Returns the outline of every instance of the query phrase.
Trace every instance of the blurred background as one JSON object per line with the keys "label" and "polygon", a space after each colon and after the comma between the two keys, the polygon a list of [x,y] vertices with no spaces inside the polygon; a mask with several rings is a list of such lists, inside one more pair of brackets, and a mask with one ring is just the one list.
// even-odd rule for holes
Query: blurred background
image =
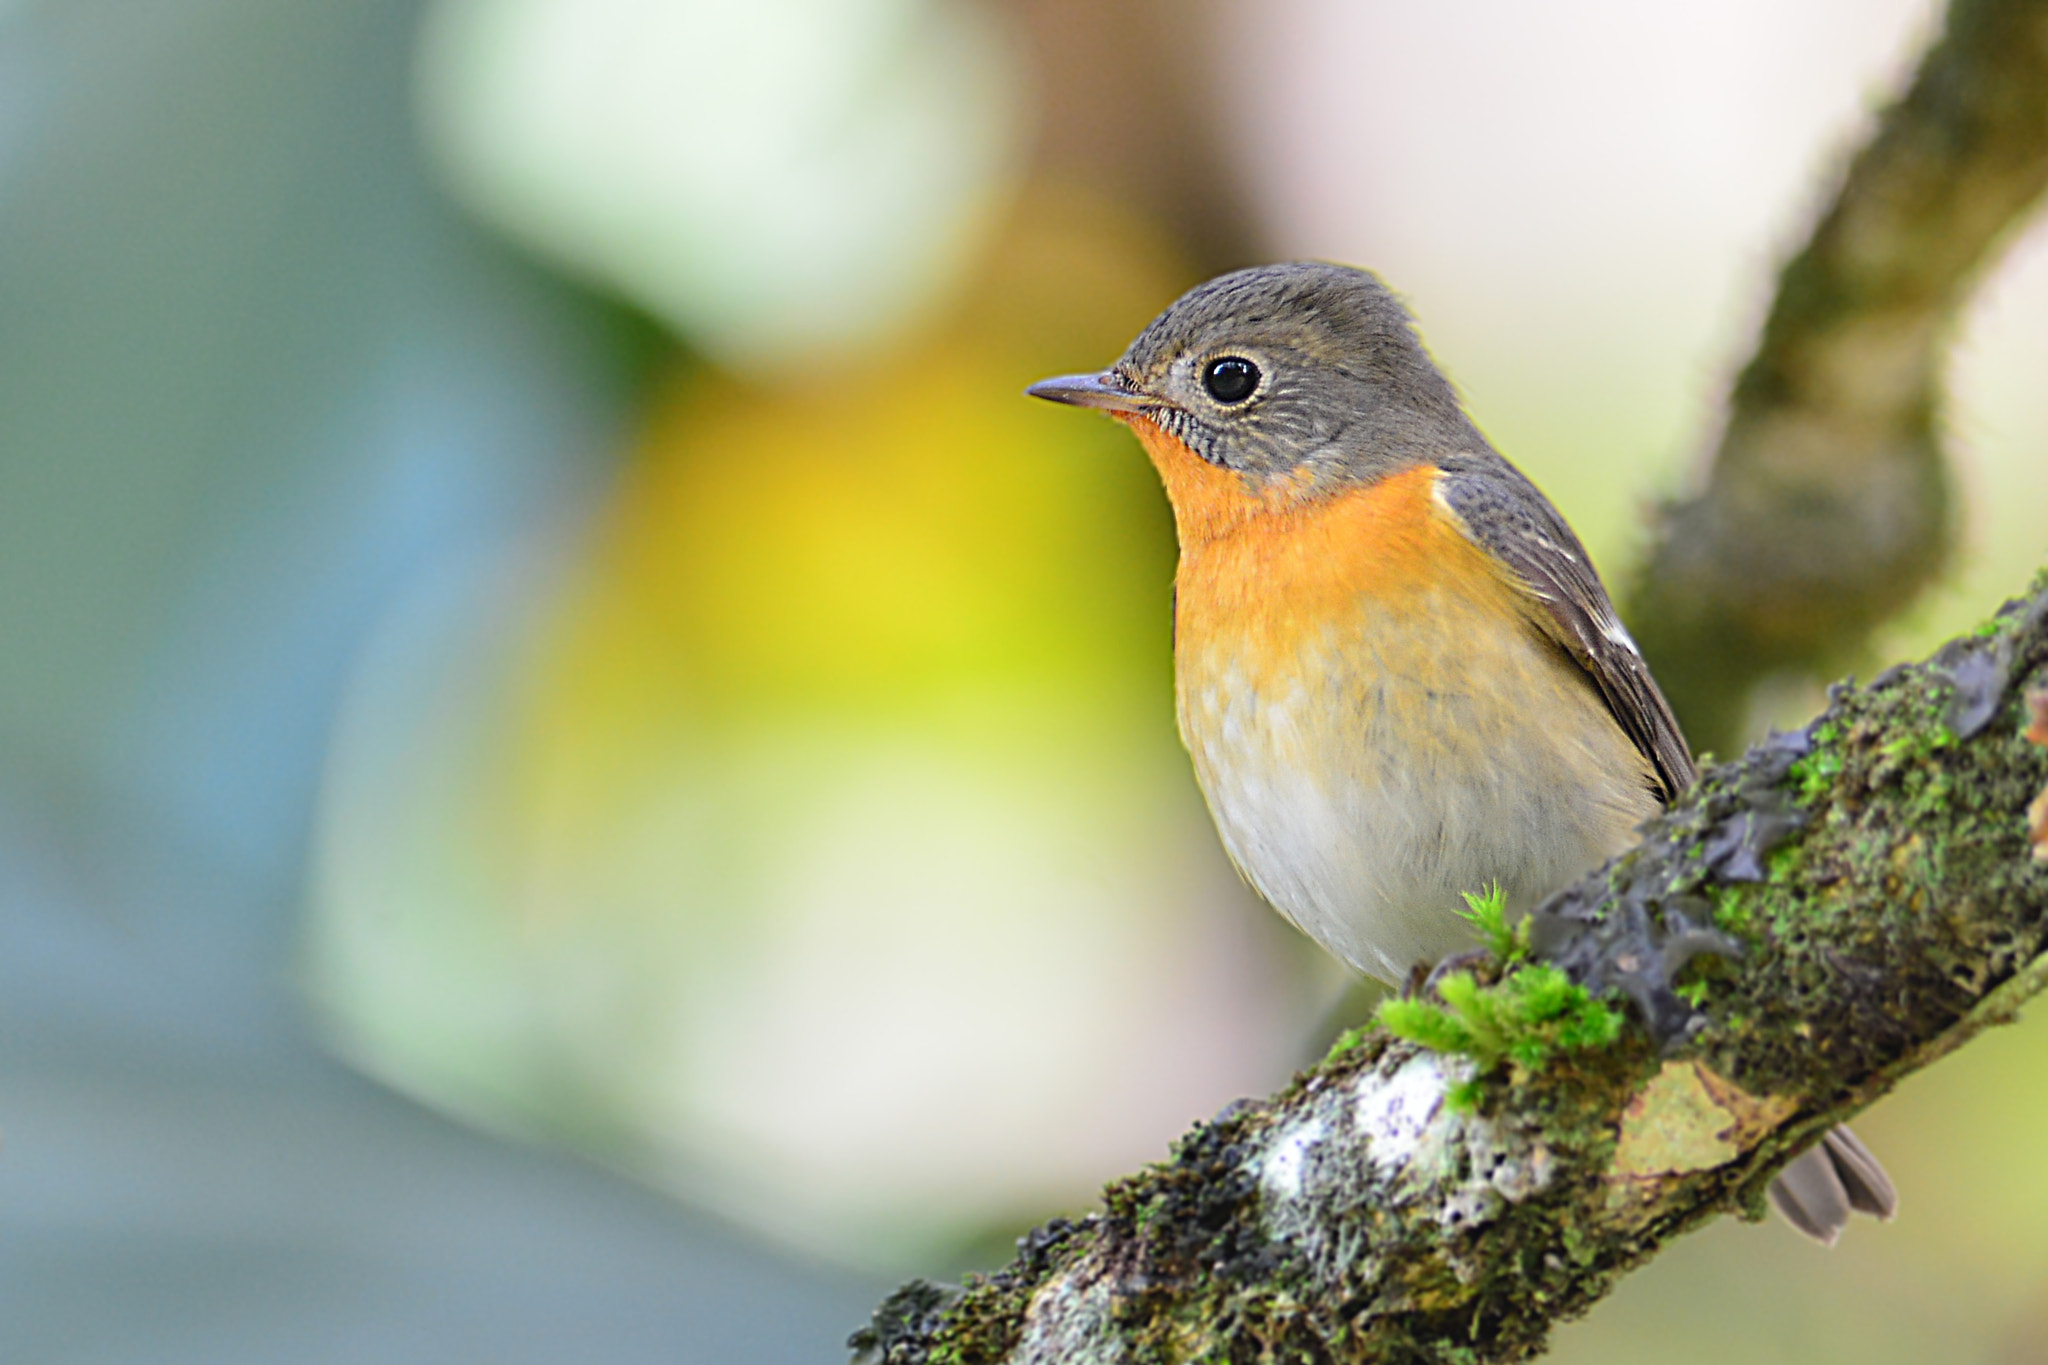
{"label": "blurred background", "polygon": [[[1168,651],[1172,528],[1150,470],[1120,428],[1019,398],[1030,379],[1100,365],[1181,288],[1228,266],[1305,254],[1371,264],[1408,297],[1483,428],[1560,503],[1612,580],[1640,545],[1648,500],[1685,484],[1788,252],[1940,18],[1928,0],[1734,0],[1718,6],[1214,0],[359,0],[10,0],[0,14],[0,1350],[15,1361],[826,1361],[896,1278],[997,1265],[1022,1227],[1066,1211],[1236,1096],[1270,1091],[1313,1052],[1343,979],[1243,891],[1220,855],[1173,732]],[[2048,1361],[2048,1168],[2031,1150],[2048,1112],[2048,1020],[2033,1019],[1912,1080],[1859,1125],[1904,1190],[1903,1216],[1822,1254],[1777,1225],[1719,1224],[1679,1245],[1557,1341],[1560,1361]],[[1880,647],[1907,657],[1984,615],[2048,553],[2048,232],[2017,239],[1975,300],[1954,355],[1948,425],[1966,500],[1959,568]]]}

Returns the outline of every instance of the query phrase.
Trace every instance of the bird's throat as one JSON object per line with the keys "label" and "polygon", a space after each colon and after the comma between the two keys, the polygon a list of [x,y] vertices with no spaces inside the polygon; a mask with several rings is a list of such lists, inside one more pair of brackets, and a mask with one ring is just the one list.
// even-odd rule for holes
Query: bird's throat
{"label": "bird's throat", "polygon": [[1116,414],[1134,431],[1162,480],[1174,512],[1182,552],[1222,536],[1263,515],[1270,515],[1304,499],[1309,490],[1303,482],[1283,479],[1262,483],[1252,476],[1204,460],[1186,445],[1142,413]]}

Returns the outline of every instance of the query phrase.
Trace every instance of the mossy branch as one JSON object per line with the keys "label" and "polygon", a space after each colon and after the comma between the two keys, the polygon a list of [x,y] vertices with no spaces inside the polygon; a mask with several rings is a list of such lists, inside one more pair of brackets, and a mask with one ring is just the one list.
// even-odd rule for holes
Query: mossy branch
{"label": "mossy branch", "polygon": [[1953,537],[1951,477],[1939,443],[1942,374],[1956,317],[1980,277],[2048,186],[2048,0],[1951,0],[1943,29],[1904,95],[1885,110],[1803,247],[1785,267],[1756,351],[1735,382],[1725,426],[1700,490],[1667,506],[1627,599],[1628,618],[1696,747],[1727,752],[1740,742],[1751,686],[1774,671],[1825,677],[1852,664],[1872,629],[1908,605],[1944,565]]}
{"label": "mossy branch", "polygon": [[1711,771],[1628,852],[1538,911],[1533,959],[1497,971],[1561,970],[1590,995],[1626,1005],[1620,1035],[1528,1055],[1439,1037],[1444,1052],[1381,1030],[1351,1036],[1276,1097],[1235,1106],[1184,1136],[1169,1159],[1109,1187],[1100,1213],[1033,1233],[1012,1266],[953,1291],[919,1283],[893,1295],[855,1342],[864,1359],[896,1365],[1129,1361],[1508,1362],[1540,1352],[1552,1323],[1581,1313],[1671,1239],[1724,1212],[1759,1218],[1772,1176],[1821,1134],[1989,1025],[2006,1022],[2048,975],[2048,575],[1983,630],[1863,688],[1839,687],[1820,719]]}

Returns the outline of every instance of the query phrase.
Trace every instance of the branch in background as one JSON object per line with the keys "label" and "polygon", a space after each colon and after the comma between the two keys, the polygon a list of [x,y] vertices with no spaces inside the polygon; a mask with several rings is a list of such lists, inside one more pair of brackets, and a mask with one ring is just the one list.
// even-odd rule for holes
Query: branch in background
{"label": "branch in background", "polygon": [[2048,186],[2048,0],[1954,0],[1941,41],[1928,53],[1907,94],[1886,112],[1803,251],[1786,267],[1757,352],[1735,383],[1727,425],[1700,494],[1665,507],[1654,547],[1636,578],[1628,618],[1696,746],[1728,752],[1741,745],[1748,694],[1765,674],[1789,671],[1822,678],[1852,664],[1874,627],[1909,604],[1944,565],[1954,532],[1950,479],[1937,437],[1943,359],[1958,311],[2002,240]]}
{"label": "branch in background", "polygon": [[[1510,1362],[1540,1351],[1552,1322],[1579,1314],[1672,1238],[1726,1211],[1759,1217],[1773,1175],[1819,1135],[2014,1009],[2048,979],[2048,574],[1988,630],[1952,643],[1925,665],[1895,669],[1863,690],[1841,688],[1820,720],[1713,770],[1630,851],[1538,911],[1550,958],[1584,984],[1635,1000],[1665,1042],[1632,1025],[1616,1040],[1517,1064],[1515,1047],[1487,1049],[1491,1065],[1377,1034],[1355,1035],[1272,1100],[1240,1103],[1185,1136],[1171,1159],[1110,1186],[1102,1213],[1034,1232],[1011,1267],[953,1292],[920,1282],[893,1295],[855,1342],[865,1360],[896,1365],[1217,1360]],[[1737,957],[1696,956],[1700,944],[1737,940]]]}
{"label": "branch in background", "polygon": [[1034,171],[1051,183],[1088,189],[1109,203],[1133,207],[1172,233],[1195,280],[1258,261],[1249,204],[1222,148],[1214,56],[1206,46],[1208,6],[1183,0],[1008,0],[1034,53],[1040,125]]}

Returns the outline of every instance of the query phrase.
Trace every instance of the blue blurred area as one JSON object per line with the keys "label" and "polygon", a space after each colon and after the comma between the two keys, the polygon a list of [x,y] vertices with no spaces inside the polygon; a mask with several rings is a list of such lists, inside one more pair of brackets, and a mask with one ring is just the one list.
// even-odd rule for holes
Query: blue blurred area
{"label": "blue blurred area", "polygon": [[413,4],[278,5],[256,0],[72,0],[0,10],[0,1129],[0,1355],[10,1361],[786,1360],[832,1358],[878,1286],[779,1258],[604,1175],[457,1130],[346,1073],[313,1048],[291,987],[293,928],[325,738],[346,671],[371,625],[409,584],[462,558],[575,519],[594,493],[653,346],[635,322],[542,276],[454,218],[421,180],[406,119]]}

